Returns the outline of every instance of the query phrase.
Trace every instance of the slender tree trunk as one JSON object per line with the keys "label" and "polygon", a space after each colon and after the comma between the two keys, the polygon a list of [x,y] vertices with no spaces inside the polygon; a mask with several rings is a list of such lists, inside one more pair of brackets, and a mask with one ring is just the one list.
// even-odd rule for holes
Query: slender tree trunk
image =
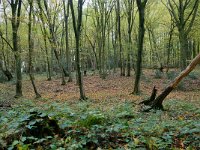
{"label": "slender tree trunk", "polygon": [[172,41],[173,29],[175,28],[172,27],[169,33],[169,38],[167,50],[167,73],[169,69],[170,60],[170,56],[172,48]]}
{"label": "slender tree trunk", "polygon": [[[5,1],[2,1],[3,7],[3,14],[5,22],[5,26],[6,38],[7,42],[9,40],[8,37],[8,18],[6,10],[6,5]],[[7,50],[8,49],[8,45],[6,45],[6,51],[5,57],[6,59],[5,58],[6,62],[6,67],[8,67],[4,69],[6,69],[6,71],[10,72],[9,69],[9,59],[10,51]]]}
{"label": "slender tree trunk", "polygon": [[[64,65],[64,51],[63,53],[64,47],[63,49],[64,45],[63,47],[64,43],[64,31],[65,33],[64,26],[64,21],[63,24],[62,33],[61,37],[60,42],[57,42],[57,47],[59,48],[60,52],[59,51],[60,56],[60,60],[59,58],[60,62],[59,63],[63,66],[64,66],[63,63]],[[64,71],[65,69],[64,68],[64,67],[63,68],[64,70],[62,72],[62,69],[61,72],[62,81],[61,85],[66,85],[65,76]]]}
{"label": "slender tree trunk", "polygon": [[128,32],[128,38],[129,36],[128,41],[129,45],[128,46],[127,61],[127,76],[129,77],[131,74],[131,63],[130,54],[132,42],[131,37],[131,32]]}
{"label": "slender tree trunk", "polygon": [[129,77],[131,74],[131,56],[132,44],[132,40],[131,35],[132,37],[131,33],[132,34],[133,25],[135,17],[134,16],[134,8],[135,0],[127,0],[129,1],[125,2],[127,6],[126,7],[127,15],[128,31],[127,29],[128,33],[128,45],[127,60],[127,76]]}
{"label": "slender tree trunk", "polygon": [[121,34],[121,23],[120,8],[120,2],[121,1],[117,0],[117,6],[116,13],[117,21],[118,27],[117,25],[118,29],[117,32],[118,30],[118,38],[119,46],[120,60],[119,59],[120,63],[120,75],[123,76],[124,76],[123,69],[123,54],[122,49]]}
{"label": "slender tree trunk", "polygon": [[4,42],[2,38],[2,48],[1,46],[2,50],[3,60],[5,68],[5,70],[3,66],[4,65],[0,65],[0,70],[2,70],[2,71],[7,78],[9,82],[10,81],[14,78],[13,77],[11,73],[8,69],[6,56],[5,52],[6,54],[4,47]]}
{"label": "slender tree trunk", "polygon": [[33,72],[32,56],[33,56],[34,43],[32,29],[32,20],[35,18],[32,16],[33,6],[33,0],[29,0],[29,16],[28,31],[28,36],[29,52],[29,76],[35,93],[36,97],[36,98],[40,98],[41,96],[38,92],[35,84]]}
{"label": "slender tree trunk", "polygon": [[113,20],[112,18],[112,42],[114,54],[113,59],[114,59],[113,62],[114,63],[113,66],[113,73],[116,73],[117,63],[117,51],[116,53],[117,49],[116,51],[117,45],[116,40],[117,42],[117,36],[116,32],[117,28],[117,24],[114,25]]}
{"label": "slender tree trunk", "polygon": [[196,54],[196,49],[197,45],[196,47],[196,42],[197,41],[193,40],[192,50],[193,50],[192,54],[192,58],[195,58]]}
{"label": "slender tree trunk", "polygon": [[82,10],[83,2],[82,0],[78,0],[78,18],[76,23],[76,19],[73,5],[73,1],[71,0],[69,0],[69,3],[71,10],[73,25],[75,35],[76,45],[76,66],[78,78],[79,89],[80,93],[80,100],[85,100],[87,99],[85,95],[83,84],[83,78],[81,73],[80,60],[80,37],[81,33],[82,17]]}
{"label": "slender tree trunk", "polygon": [[46,56],[47,66],[48,75],[46,76],[48,76],[47,79],[49,81],[51,81],[51,67],[50,63],[48,50],[47,43],[47,36],[45,32],[44,35],[45,33],[44,37],[45,49]]}
{"label": "slender tree trunk", "polygon": [[94,71],[95,70],[97,65],[97,70],[99,65],[97,54],[96,51],[96,43],[92,43],[92,42],[86,33],[87,40],[88,38],[89,43],[91,46],[95,59],[95,63],[93,64],[97,64],[93,66]]}

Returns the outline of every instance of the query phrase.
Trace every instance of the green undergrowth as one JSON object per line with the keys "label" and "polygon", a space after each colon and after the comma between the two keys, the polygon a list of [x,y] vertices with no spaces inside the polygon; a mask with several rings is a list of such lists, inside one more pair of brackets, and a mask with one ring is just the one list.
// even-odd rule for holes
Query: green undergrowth
{"label": "green undergrowth", "polygon": [[113,105],[106,111],[103,111],[92,107],[92,101],[78,103],[72,107],[67,103],[55,103],[35,106],[37,105],[33,102],[28,100],[14,106],[10,109],[6,110],[0,112],[0,149],[17,149],[21,150],[36,149],[50,149],[54,150],[58,149],[62,150],[67,149],[71,150],[88,149],[128,149],[149,150],[182,149],[195,150],[200,148],[200,116],[199,103],[194,104],[189,102],[171,99],[165,102],[166,111],[154,111],[147,113],[140,112],[129,102],[123,102],[119,104]]}

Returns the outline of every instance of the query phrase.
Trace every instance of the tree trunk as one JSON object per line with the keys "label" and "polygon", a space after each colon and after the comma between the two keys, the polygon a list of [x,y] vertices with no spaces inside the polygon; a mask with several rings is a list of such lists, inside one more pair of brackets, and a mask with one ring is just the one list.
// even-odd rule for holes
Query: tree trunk
{"label": "tree trunk", "polygon": [[131,55],[132,45],[132,41],[131,36],[133,28],[134,18],[135,20],[134,13],[134,5],[135,1],[133,0],[129,1],[129,0],[127,2],[126,10],[127,8],[127,16],[128,30],[127,29],[128,33],[128,45],[127,60],[127,76],[129,77],[131,74],[131,58],[129,57],[131,57],[130,53]]}
{"label": "tree trunk", "polygon": [[12,25],[12,34],[13,50],[15,54],[14,53],[15,58],[15,62],[16,66],[15,65],[16,73],[16,93],[15,98],[18,98],[22,96],[22,81],[21,64],[21,56],[19,48],[19,42],[18,31],[20,23],[21,10],[22,0],[20,0],[15,3],[12,0],[10,4],[11,5],[12,13],[12,17],[11,21]]}
{"label": "tree trunk", "polygon": [[118,29],[117,32],[118,30],[118,39],[119,45],[118,43],[119,46],[120,60],[119,59],[120,63],[119,61],[120,65],[120,75],[123,76],[124,76],[123,69],[124,66],[122,65],[124,64],[123,59],[122,44],[121,39],[121,23],[120,8],[120,2],[121,1],[117,0],[117,6],[116,13],[117,21],[118,27],[117,25]]}
{"label": "tree trunk", "polygon": [[64,10],[65,27],[65,34],[66,48],[66,53],[67,67],[67,71],[69,75],[69,77],[68,82],[72,82],[71,65],[70,53],[69,46],[69,32],[68,25],[69,11],[69,0],[67,3],[67,9],[66,11],[65,0],[63,0]]}
{"label": "tree trunk", "polygon": [[80,43],[81,28],[82,20],[82,10],[83,2],[82,0],[78,0],[78,18],[76,23],[76,19],[73,5],[73,1],[71,0],[69,2],[71,10],[73,25],[75,37],[76,43],[76,66],[78,78],[79,89],[80,95],[80,100],[85,100],[88,98],[85,95],[83,84],[83,78],[81,73],[80,60],[80,47],[79,49]]}
{"label": "tree trunk", "polygon": [[184,70],[186,68],[187,64],[186,59],[187,61],[187,57],[188,45],[187,37],[184,33],[184,31],[181,31],[179,32],[180,36],[179,34],[180,46],[180,62],[181,60],[180,64],[181,70]]}
{"label": "tree trunk", "polygon": [[33,4],[33,0],[29,0],[29,8],[30,6],[29,10],[30,8],[29,12],[29,16],[28,31],[28,36],[29,52],[29,76],[34,90],[36,97],[36,98],[40,98],[41,96],[38,92],[35,84],[33,72],[32,56],[33,56],[34,43],[32,31],[32,21],[34,18],[32,15]]}
{"label": "tree trunk", "polygon": [[21,65],[21,56],[19,52],[16,52],[15,56],[16,70],[16,93],[15,98],[18,98],[22,96],[22,80]]}
{"label": "tree trunk", "polygon": [[3,64],[0,64],[0,70],[2,70],[2,71],[7,78],[9,82],[10,81],[11,81],[13,77],[11,73],[8,69],[7,63],[6,60],[7,62],[5,54],[4,43],[3,38],[2,40],[2,48],[3,62],[0,62],[1,63],[5,62],[4,63],[5,69],[3,68]]}
{"label": "tree trunk", "polygon": [[167,71],[166,71],[167,73],[170,67],[170,57],[172,46],[172,34],[168,35],[171,36],[169,38],[167,50],[167,65],[166,63],[167,67]]}
{"label": "tree trunk", "polygon": [[164,110],[163,105],[163,101],[169,94],[173,89],[175,89],[182,79],[188,75],[196,66],[196,65],[200,63],[200,52],[192,61],[187,67],[187,68],[180,73],[165,89],[156,99],[156,96],[150,98],[150,100],[144,101],[140,103],[142,103],[146,105],[148,105],[152,107],[144,111],[148,111],[152,109],[157,109]]}
{"label": "tree trunk", "polygon": [[145,12],[145,8],[147,1],[148,0],[144,0],[142,3],[140,0],[137,0],[137,4],[139,12],[139,26],[138,37],[139,35],[138,40],[138,53],[137,58],[136,71],[135,80],[134,89],[133,93],[135,94],[139,94],[139,86],[141,74],[142,60],[143,47],[144,39],[145,30],[144,23]]}
{"label": "tree trunk", "polygon": [[192,59],[195,58],[196,54],[196,50],[197,46],[196,47],[196,42],[197,41],[193,40],[192,51]]}
{"label": "tree trunk", "polygon": [[[178,0],[180,1],[168,0],[166,5],[177,27],[178,28],[180,45],[180,66],[182,70],[186,68],[187,64],[186,60],[190,57],[190,53],[188,50],[188,43],[187,38],[191,30],[193,25],[198,11],[199,3],[200,1],[198,0],[188,1]],[[173,6],[175,5],[176,7]]]}
{"label": "tree trunk", "polygon": [[[47,80],[50,81],[51,81],[51,67],[49,57],[47,45],[47,37],[46,33],[43,33],[46,35],[44,35],[45,49],[46,56],[47,66]],[[47,31],[43,31],[45,32]]]}
{"label": "tree trunk", "polygon": [[114,50],[113,55],[114,55],[113,58],[113,73],[116,73],[117,63],[117,54],[116,49],[117,45],[116,40],[117,42],[117,34],[116,33],[117,27],[116,23],[114,26],[114,22],[112,18],[112,40],[113,52]]}

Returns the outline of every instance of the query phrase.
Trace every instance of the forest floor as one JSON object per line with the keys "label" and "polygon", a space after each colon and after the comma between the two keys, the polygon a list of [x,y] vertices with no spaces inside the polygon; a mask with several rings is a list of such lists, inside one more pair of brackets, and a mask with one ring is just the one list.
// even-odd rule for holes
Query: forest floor
{"label": "forest floor", "polygon": [[[126,101],[139,102],[149,97],[154,86],[158,87],[157,88],[159,94],[170,82],[170,81],[178,75],[178,71],[174,70],[166,74],[155,73],[155,70],[147,69],[143,71],[140,88],[142,93],[137,96],[130,93],[133,92],[134,79],[133,76],[129,77],[122,77],[118,74],[110,75],[104,80],[99,77],[99,75],[89,75],[84,77],[84,86],[86,95],[90,100],[95,102],[95,105],[103,103],[115,102],[122,102]],[[43,102],[46,103],[45,99],[50,102],[54,101],[61,102],[66,101],[70,103],[77,103],[79,100],[79,89],[75,81],[61,85],[61,80],[59,77],[55,77],[52,81],[47,81],[44,76],[36,75],[36,85],[40,94],[42,95],[42,100],[39,100],[39,103],[43,104]],[[195,102],[199,101],[200,95],[200,76],[197,70],[181,82],[177,89],[172,92],[166,99],[179,99],[185,101],[191,102]],[[13,99],[15,92],[15,86],[13,82],[5,84],[0,84],[0,90],[1,100],[2,98],[6,101],[17,103],[17,100]],[[32,85],[28,77],[25,77],[23,84],[23,99],[34,99],[35,96],[33,90]]]}
{"label": "forest floor", "polygon": [[[23,112],[19,115],[27,115],[29,109],[33,109],[42,112],[48,112],[57,111],[51,116],[57,116],[54,118],[59,118],[60,113],[67,110],[71,113],[75,113],[79,117],[72,119],[72,121],[87,128],[87,135],[84,128],[80,132],[85,135],[83,136],[85,141],[76,149],[84,148],[89,149],[122,147],[126,149],[135,149],[137,148],[152,149],[172,148],[172,147],[185,149],[187,148],[196,149],[200,148],[199,142],[200,130],[188,133],[191,129],[199,128],[200,122],[200,68],[198,68],[185,79],[180,84],[167,98],[164,102],[164,106],[167,111],[159,114],[155,113],[147,115],[139,111],[141,107],[137,105],[140,101],[147,99],[150,95],[153,87],[156,86],[159,94],[178,74],[178,70],[173,69],[166,73],[161,73],[157,71],[149,69],[144,69],[142,76],[140,90],[141,88],[141,94],[137,96],[130,94],[133,90],[134,80],[133,76],[129,77],[122,77],[118,74],[114,74],[108,75],[106,79],[102,80],[98,75],[94,75],[91,73],[84,77],[84,81],[85,93],[88,98],[87,102],[79,102],[79,91],[78,87],[74,81],[65,85],[61,85],[61,79],[58,77],[53,78],[51,82],[46,80],[44,75],[36,75],[36,83],[38,90],[43,97],[39,99],[34,99],[33,89],[28,77],[25,77],[23,81],[23,97],[19,99],[14,99],[15,90],[15,86],[13,82],[4,83],[0,83],[0,103],[12,103],[12,108],[9,108],[10,111],[0,110],[0,138],[0,150],[1,148],[1,136],[8,140],[8,135],[14,132],[13,128],[18,126],[21,122],[19,122],[13,126],[12,124],[15,119],[9,119],[14,115],[18,116],[19,112]],[[99,126],[100,130],[104,130],[111,126],[120,126],[111,134],[105,135],[104,140],[112,139],[115,137],[106,137],[110,135],[119,137],[110,143],[116,143],[114,144],[103,143],[96,141],[87,140],[95,137],[97,129],[93,129],[90,125],[91,118],[85,123],[79,121],[82,116],[86,121],[91,112],[95,116],[92,121],[92,125],[95,121],[96,116],[97,120],[101,120],[101,115],[108,120],[112,119],[112,121],[105,122],[103,123],[106,127]],[[64,140],[69,140],[67,146],[74,150],[73,144],[77,142],[80,143],[80,138],[72,142],[68,139]],[[158,130],[158,132],[163,132],[153,136],[152,130],[153,131],[157,128],[156,123],[162,124]],[[133,128],[137,128],[138,132],[130,133],[126,135],[120,135],[125,132]],[[13,147],[17,145],[20,146],[21,140],[12,145],[13,140],[11,143],[7,142]],[[67,123],[61,118],[59,126]],[[183,135],[180,133],[182,128],[186,128]],[[60,147],[52,142],[50,144],[54,146]],[[183,127],[181,128],[172,130],[178,126]],[[64,147],[66,147],[66,141],[64,145],[60,144]],[[71,128],[72,124],[70,121],[69,125]],[[22,142],[21,146],[27,144]],[[20,121],[20,116],[16,118]],[[162,137],[166,134],[166,139]],[[132,123],[129,121],[134,118]],[[88,137],[89,132],[92,136]],[[115,116],[121,116],[117,118],[117,120]],[[134,121],[136,125],[132,125]],[[142,122],[143,119],[147,121]],[[142,131],[139,132],[140,127]],[[148,139],[146,138],[148,133]]]}

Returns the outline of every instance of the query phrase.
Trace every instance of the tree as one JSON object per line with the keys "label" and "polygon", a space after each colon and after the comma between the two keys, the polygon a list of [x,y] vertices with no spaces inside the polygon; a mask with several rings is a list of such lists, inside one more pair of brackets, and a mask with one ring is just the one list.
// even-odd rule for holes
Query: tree
{"label": "tree", "polygon": [[126,9],[126,14],[128,26],[128,31],[127,29],[128,35],[128,45],[127,60],[127,76],[130,76],[131,72],[131,61],[130,54],[132,47],[132,37],[131,39],[132,35],[133,25],[135,17],[134,16],[134,6],[135,0],[126,0],[124,1]]}
{"label": "tree", "polygon": [[170,55],[173,45],[172,40],[174,39],[172,39],[175,26],[174,23],[173,19],[172,21],[172,17],[170,14],[171,22],[169,32],[169,37],[167,47],[167,73],[169,69],[170,59]]}
{"label": "tree", "polygon": [[28,36],[29,52],[29,76],[34,90],[36,97],[36,98],[40,98],[41,96],[38,92],[38,91],[35,84],[33,72],[33,68],[32,59],[34,47],[34,42],[32,29],[33,23],[34,15],[32,15],[34,5],[33,7],[33,0],[30,0],[28,1],[29,5],[29,15],[28,30]]}
{"label": "tree", "polygon": [[[9,82],[10,81],[11,81],[13,77],[11,73],[8,69],[7,63],[6,60],[7,62],[6,58],[4,42],[3,37],[1,43],[2,46],[1,46],[3,58],[3,61],[0,61],[0,69],[4,74],[6,76]],[[5,68],[4,70],[3,64],[4,63]],[[2,36],[1,33],[0,36]]]}
{"label": "tree", "polygon": [[[2,37],[2,53],[4,65],[5,67],[2,66],[0,69],[1,69],[6,77],[7,77],[8,81],[12,80],[13,78],[13,77],[9,69],[9,59],[10,51],[7,49],[9,48],[8,44],[6,44],[9,40],[8,37],[8,17],[6,9],[7,7],[6,1],[2,1],[3,7],[3,18],[5,22],[5,37],[4,39],[3,34],[1,30],[0,36]],[[5,43],[6,45],[5,47]],[[4,41],[5,40],[7,41]]]}
{"label": "tree", "polygon": [[68,37],[69,33],[68,25],[69,21],[68,23],[69,17],[69,2],[68,0],[67,7],[66,9],[65,0],[63,0],[64,14],[65,30],[65,36],[66,52],[67,68],[68,74],[69,72],[69,77],[68,82],[72,82],[71,67],[71,60],[70,56],[69,43],[69,35]]}
{"label": "tree", "polygon": [[12,15],[11,21],[12,27],[12,37],[13,49],[15,60],[16,66],[16,93],[15,98],[18,98],[22,96],[22,81],[21,64],[21,56],[19,46],[19,39],[18,30],[20,25],[20,21],[21,11],[22,0],[11,0],[9,3],[11,7]]}
{"label": "tree", "polygon": [[142,1],[140,0],[136,0],[139,13],[139,23],[138,38],[138,42],[137,46],[138,50],[137,57],[136,72],[135,79],[134,89],[133,93],[135,94],[139,94],[139,86],[141,74],[142,60],[143,47],[144,39],[145,29],[144,25],[145,17],[145,7],[147,3],[147,0]]}
{"label": "tree", "polygon": [[106,31],[108,27],[109,19],[114,5],[113,3],[114,1],[112,0],[108,1],[94,0],[94,6],[95,19],[94,23],[96,30],[96,34],[98,49],[98,65],[99,73],[101,78],[105,79],[106,75],[106,42],[106,38],[110,38],[106,36]]}
{"label": "tree", "polygon": [[199,0],[181,0],[177,1],[173,0],[168,0],[168,5],[166,6],[168,9],[171,15],[172,16],[177,28],[178,28],[179,37],[180,45],[181,68],[183,70],[187,65],[186,59],[191,59],[190,53],[188,47],[188,35],[190,32],[192,28],[195,18],[196,17],[199,4]]}
{"label": "tree", "polygon": [[73,1],[71,0],[69,0],[69,3],[71,11],[72,18],[74,31],[76,43],[76,66],[78,78],[79,89],[80,93],[80,100],[85,100],[87,99],[85,95],[83,84],[83,79],[81,71],[80,60],[80,38],[81,34],[82,18],[83,1],[84,0],[78,0],[78,17],[77,21],[76,18],[74,10]]}
{"label": "tree", "polygon": [[[61,62],[60,57],[58,51],[58,40],[56,36],[56,31],[57,33],[58,26],[56,26],[56,22],[55,19],[58,18],[58,12],[57,13],[53,13],[53,16],[51,16],[52,14],[50,12],[50,8],[49,10],[48,4],[46,0],[43,1],[44,9],[43,9],[42,5],[41,0],[37,0],[38,5],[40,13],[40,17],[44,25],[45,21],[46,18],[47,20],[47,21],[49,32],[50,33],[49,40],[52,50],[54,53],[60,70],[62,74],[62,81],[61,85],[65,85],[66,84],[64,76],[67,76],[67,73],[64,68],[62,63]],[[57,1],[55,5],[55,9],[54,11],[59,11],[59,5],[61,4],[57,4]],[[45,15],[45,20],[44,18]]]}
{"label": "tree", "polygon": [[117,28],[118,34],[118,42],[119,46],[120,60],[119,59],[120,63],[120,74],[121,76],[125,76],[125,72],[123,72],[124,65],[123,54],[122,48],[123,50],[122,46],[121,33],[121,20],[120,11],[121,13],[120,8],[120,2],[121,1],[117,0],[116,13],[117,23],[116,21],[117,25],[118,29]]}
{"label": "tree", "polygon": [[[46,57],[47,71],[47,80],[50,81],[51,81],[52,77],[51,79],[52,74],[51,71],[51,67],[49,55],[47,44],[47,37],[48,39],[47,31],[44,24],[40,25],[41,27],[41,31],[43,36],[44,44],[44,48]],[[42,23],[44,22],[43,20]]]}

